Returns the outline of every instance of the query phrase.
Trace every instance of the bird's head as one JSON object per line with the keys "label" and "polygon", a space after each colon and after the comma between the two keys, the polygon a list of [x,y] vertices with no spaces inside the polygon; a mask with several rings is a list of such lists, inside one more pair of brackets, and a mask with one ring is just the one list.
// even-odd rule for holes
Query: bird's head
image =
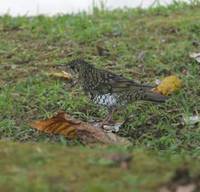
{"label": "bird's head", "polygon": [[70,72],[78,74],[81,72],[82,68],[88,64],[86,61],[79,59],[78,60],[74,60],[70,62],[66,65],[68,67],[66,68],[70,70]]}

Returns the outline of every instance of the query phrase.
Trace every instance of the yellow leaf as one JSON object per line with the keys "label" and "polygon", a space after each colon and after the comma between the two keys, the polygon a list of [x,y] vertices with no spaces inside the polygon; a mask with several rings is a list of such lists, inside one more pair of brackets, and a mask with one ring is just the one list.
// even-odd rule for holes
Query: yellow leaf
{"label": "yellow leaf", "polygon": [[153,89],[153,91],[159,93],[163,95],[167,95],[166,96],[180,89],[182,85],[182,81],[176,76],[174,75],[170,75],[172,76],[169,76],[165,78],[164,79],[157,87]]}
{"label": "yellow leaf", "polygon": [[54,72],[48,73],[48,75],[58,78],[62,78],[63,79],[68,80],[72,79],[72,75],[71,74],[64,71],[60,71],[62,72]]}

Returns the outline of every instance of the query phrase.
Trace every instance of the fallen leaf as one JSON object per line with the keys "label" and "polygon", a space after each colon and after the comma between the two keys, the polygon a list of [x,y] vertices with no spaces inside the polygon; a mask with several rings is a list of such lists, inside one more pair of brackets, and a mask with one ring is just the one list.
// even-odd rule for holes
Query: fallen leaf
{"label": "fallen leaf", "polygon": [[164,187],[159,190],[159,192],[195,192],[196,186],[194,184],[191,184],[187,185],[179,186],[174,190],[175,189],[169,190],[168,188]]}
{"label": "fallen leaf", "polygon": [[64,71],[60,71],[62,72],[52,72],[48,73],[48,75],[54,77],[63,79],[67,80],[71,80],[72,79],[72,75],[71,74]]}
{"label": "fallen leaf", "polygon": [[171,190],[166,187],[162,187],[159,191],[160,192],[195,192],[195,191],[197,187],[196,188],[195,184],[190,184],[186,185],[178,186],[174,189],[176,190],[172,189]]}
{"label": "fallen leaf", "polygon": [[191,56],[189,57],[195,59],[199,64],[200,62],[200,53],[192,53],[188,56]]}
{"label": "fallen leaf", "polygon": [[69,116],[63,112],[60,112],[55,116],[45,120],[39,120],[32,123],[31,122],[31,127],[35,128],[43,132],[48,133],[57,134],[61,134],[68,138],[75,138],[77,137],[77,133],[76,128],[75,126],[80,124],[80,122],[71,120]]}
{"label": "fallen leaf", "polygon": [[108,132],[116,132],[114,133],[119,132],[120,129],[123,123],[117,123],[113,125],[105,125],[103,126],[104,130],[106,130]]}
{"label": "fallen leaf", "polygon": [[190,172],[189,172],[188,168],[184,167],[177,169],[175,173],[169,182],[168,182],[163,186],[159,189],[159,192],[191,192],[200,191],[199,179],[200,179],[199,175],[195,176],[191,176]]}
{"label": "fallen leaf", "polygon": [[177,76],[173,75],[171,76],[169,76],[165,78],[164,79],[157,87],[153,89],[153,91],[159,93],[163,95],[167,95],[166,96],[180,89],[182,85],[182,82]]}
{"label": "fallen leaf", "polygon": [[184,122],[188,125],[193,125],[200,122],[200,116],[196,115],[192,116],[188,116],[190,117],[186,116],[184,118]]}
{"label": "fallen leaf", "polygon": [[101,128],[100,127],[96,127],[88,123],[75,119],[66,113],[65,112],[61,112],[56,115],[48,119],[44,120],[40,120],[36,121],[31,124],[31,127],[35,128],[43,132],[48,133],[55,134],[59,134],[63,135],[67,138],[71,139],[75,139],[75,138],[79,139],[85,144],[96,143],[100,143],[112,145],[130,145],[131,143],[125,138],[116,135],[112,133],[108,133]]}
{"label": "fallen leaf", "polygon": [[196,188],[195,184],[188,184],[190,185],[182,186],[178,186],[176,190],[176,192],[194,192]]}

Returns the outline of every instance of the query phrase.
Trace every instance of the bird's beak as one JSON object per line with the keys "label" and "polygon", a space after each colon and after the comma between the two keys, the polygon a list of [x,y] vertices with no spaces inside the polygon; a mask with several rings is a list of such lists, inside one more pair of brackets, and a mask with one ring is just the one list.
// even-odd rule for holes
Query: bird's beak
{"label": "bird's beak", "polygon": [[71,73],[72,72],[70,66],[71,65],[64,64],[60,64],[55,66],[60,70],[65,71],[69,73]]}

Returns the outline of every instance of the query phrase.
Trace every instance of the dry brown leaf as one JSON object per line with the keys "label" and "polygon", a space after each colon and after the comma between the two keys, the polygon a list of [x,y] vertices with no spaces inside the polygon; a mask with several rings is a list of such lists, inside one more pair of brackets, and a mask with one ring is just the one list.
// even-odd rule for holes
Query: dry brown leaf
{"label": "dry brown leaf", "polygon": [[171,189],[171,190],[166,187],[162,187],[159,191],[160,192],[195,192],[196,187],[195,184],[189,184],[187,185],[182,185],[178,186],[174,189]]}
{"label": "dry brown leaf", "polygon": [[43,132],[48,133],[57,134],[61,134],[68,138],[76,138],[77,136],[76,125],[81,124],[77,121],[73,121],[63,112],[61,112],[51,118],[44,120],[40,120],[36,121],[31,124],[31,127],[35,128]]}
{"label": "dry brown leaf", "polygon": [[157,191],[162,192],[193,192],[200,191],[200,184],[199,179],[200,179],[199,175],[193,176],[191,176],[189,169],[186,167],[181,167],[176,170],[174,175],[169,182],[168,182]]}
{"label": "dry brown leaf", "polygon": [[176,192],[194,192],[196,188],[197,187],[193,184],[189,184],[189,185],[182,186],[178,186],[178,189],[177,187]]}
{"label": "dry brown leaf", "polygon": [[63,79],[67,80],[71,80],[72,79],[72,75],[71,74],[64,71],[60,71],[62,72],[52,72],[48,73],[48,75],[54,77]]}
{"label": "dry brown leaf", "polygon": [[115,145],[115,144],[120,145],[130,145],[130,142],[126,139],[118,136],[112,133],[108,133],[106,132],[102,129],[98,127],[94,127],[94,126],[88,123],[77,120],[72,117],[64,112],[61,112],[51,118],[44,120],[40,120],[36,121],[31,124],[31,127],[35,128],[41,131],[46,133],[59,134],[63,135],[67,138],[72,139],[79,138],[83,143],[87,144],[92,143],[97,143],[97,142],[106,144]]}

